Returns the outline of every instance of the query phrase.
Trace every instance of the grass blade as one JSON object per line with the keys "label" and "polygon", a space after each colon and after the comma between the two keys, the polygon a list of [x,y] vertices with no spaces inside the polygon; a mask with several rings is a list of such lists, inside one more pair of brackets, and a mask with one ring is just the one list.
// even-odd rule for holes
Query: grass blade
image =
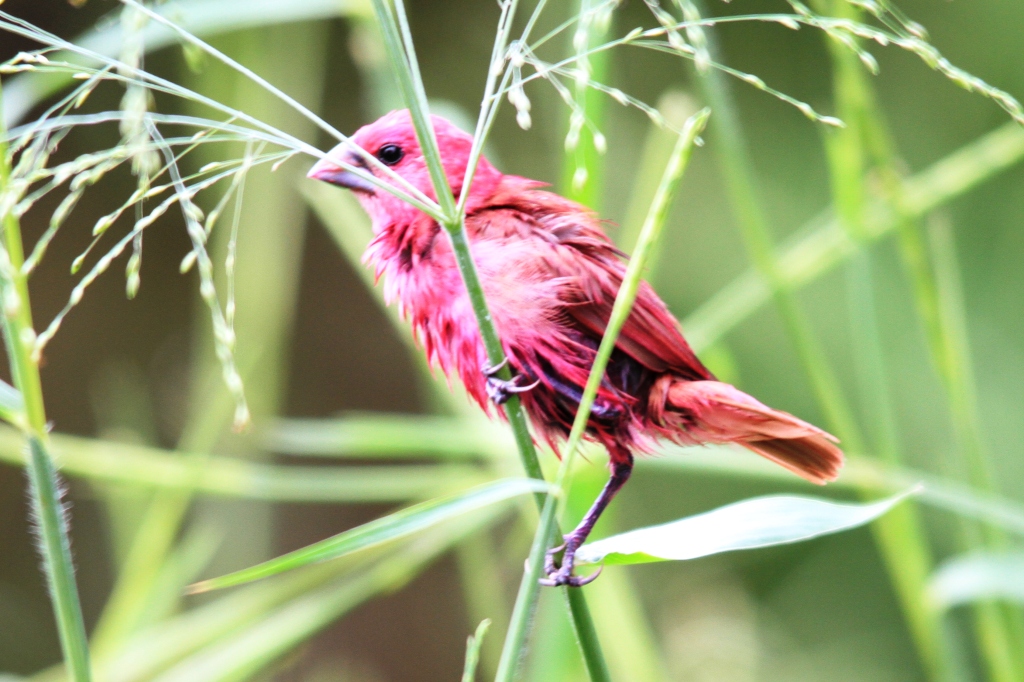
{"label": "grass blade", "polygon": [[332,622],[358,605],[377,595],[398,590],[423,570],[428,564],[458,541],[496,519],[493,508],[483,513],[423,536],[403,545],[360,573],[344,576],[291,600],[254,622],[247,623],[239,630],[201,650],[155,678],[154,682],[241,682],[248,680]]}
{"label": "grass blade", "polygon": [[476,488],[468,492],[424,502],[375,520],[325,540],[246,569],[195,584],[189,588],[189,593],[199,593],[242,584],[274,575],[303,566],[336,558],[415,533],[471,511],[476,511],[523,494],[549,491],[548,484],[529,479],[505,479]]}
{"label": "grass blade", "polygon": [[339,419],[287,419],[276,422],[267,433],[264,442],[268,449],[287,454],[330,457],[439,458],[447,460],[472,460],[502,458],[515,447],[506,430],[485,419],[475,419],[468,416],[459,418],[379,413],[351,413]]}
{"label": "grass blade", "polygon": [[[657,241],[664,223],[670,201],[686,167],[696,139],[707,122],[710,112],[704,110],[689,118],[677,141],[660,183],[618,293],[605,331],[580,402],[570,435],[562,453],[562,461],[556,480],[556,486],[563,489],[588,420],[592,406],[620,331],[629,315],[636,297],[647,259]],[[529,617],[537,598],[545,551],[554,532],[556,506],[554,497],[549,496],[545,503],[520,588],[495,682],[506,682],[514,677],[516,659],[525,641]],[[577,620],[577,636],[587,645],[591,638],[596,641],[596,632],[590,617]],[[592,679],[608,679],[608,672],[604,661],[586,660]],[[566,588],[570,604],[580,590]]]}
{"label": "grass blade", "polygon": [[[51,439],[53,449],[67,474],[88,479],[179,493],[195,493],[220,497],[273,501],[314,502],[398,502],[430,496],[438,490],[451,490],[479,484],[490,478],[486,472],[476,467],[460,465],[384,466],[331,468],[319,467],[279,466],[220,456],[201,456],[185,451],[171,451],[126,443],[54,434]],[[0,427],[0,461],[19,466],[24,465],[21,439],[12,429]]]}
{"label": "grass blade", "polygon": [[583,563],[632,564],[672,560],[689,560],[724,552],[767,547],[798,542],[862,526],[880,517],[914,492],[911,490],[880,501],[864,504],[837,503],[817,498],[797,496],[768,496],[745,500],[701,514],[660,525],[638,529],[583,545],[577,555]]}
{"label": "grass blade", "polygon": [[486,634],[491,624],[490,620],[485,619],[478,626],[474,634],[467,638],[467,647],[462,682],[474,682],[476,678],[476,670],[479,662],[481,645]]}
{"label": "grass blade", "polygon": [[[23,270],[24,258],[20,223],[13,212],[4,212],[0,217],[2,229],[4,267],[0,269],[0,292],[5,302],[6,314],[0,316],[9,364],[15,387],[23,401],[23,419],[18,419],[28,443],[28,468],[32,506],[39,526],[40,547],[65,663],[74,682],[87,682],[91,680],[90,657],[70,548],[67,514],[60,498],[61,490],[54,464],[45,446],[47,426],[39,368],[32,353],[36,336],[33,325],[27,277]],[[0,187],[7,187],[10,176],[2,108],[0,106]],[[0,99],[4,95],[0,86]]]}
{"label": "grass blade", "polygon": [[936,609],[948,609],[959,605],[994,600],[1003,600],[1024,605],[1024,554],[1017,552],[994,553],[990,552],[976,552],[954,557],[944,562],[933,576],[927,593]]}
{"label": "grass blade", "polygon": [[[698,352],[712,345],[768,301],[774,293],[774,285],[795,290],[813,281],[856,252],[857,246],[837,221],[827,213],[812,220],[778,251],[777,258],[781,279],[773,285],[754,269],[739,276],[687,317],[683,324],[692,347]],[[901,215],[894,214],[882,200],[873,200],[865,210],[863,239],[868,243],[893,234],[902,220],[919,218],[990,179],[1024,159],[1024,130],[1017,123],[1007,123],[953,153],[905,181]]]}
{"label": "grass blade", "polygon": [[33,513],[39,526],[40,551],[43,556],[45,573],[54,608],[66,665],[74,682],[91,680],[90,664],[86,636],[73,569],[66,511],[61,500],[61,485],[52,461],[38,438],[30,437],[28,441],[29,461],[28,469],[31,486]]}

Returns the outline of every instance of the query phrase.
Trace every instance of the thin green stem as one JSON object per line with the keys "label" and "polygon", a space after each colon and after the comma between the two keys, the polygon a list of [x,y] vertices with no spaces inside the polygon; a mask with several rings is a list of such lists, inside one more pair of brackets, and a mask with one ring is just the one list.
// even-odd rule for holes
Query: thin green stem
{"label": "thin green stem", "polygon": [[[695,140],[706,124],[710,112],[703,109],[688,120],[678,140],[653,200],[636,248],[627,268],[586,384],[562,458],[555,485],[564,492],[568,486],[568,476],[589,418],[592,407],[619,334],[632,309],[647,260],[660,234],[671,199],[689,159]],[[526,637],[527,623],[535,604],[546,551],[556,525],[557,500],[550,495],[545,502],[517,599],[496,682],[509,682],[512,678],[516,659]],[[577,636],[584,651],[597,639],[589,614],[581,614],[573,620]],[[602,659],[590,659],[585,652],[584,657],[593,680],[608,678],[607,666]],[[578,589],[562,588],[571,591],[567,598],[573,615],[577,616]]]}
{"label": "thin green stem", "polygon": [[[555,512],[557,504],[555,495],[551,494],[546,497],[541,513],[541,517],[531,547],[528,560],[520,584],[495,677],[495,682],[512,682],[524,650],[540,589],[539,579],[543,573],[545,553],[555,536]],[[598,666],[598,676],[594,677],[594,671],[590,670],[592,682],[607,680],[607,675],[600,677],[601,668],[606,671],[606,665]],[[585,632],[593,630],[592,625],[580,627],[574,623],[575,630]],[[586,609],[585,621],[590,621],[589,609]],[[574,621],[578,614],[570,611]],[[585,654],[584,660],[590,660]],[[591,644],[589,638],[586,643]],[[603,655],[600,659],[603,664]]]}
{"label": "thin green stem", "polygon": [[[839,388],[839,383],[809,321],[801,309],[795,295],[788,286],[778,261],[770,230],[756,188],[743,134],[730,93],[722,75],[717,70],[709,69],[702,73],[698,71],[698,82],[703,95],[717,115],[710,129],[721,160],[727,187],[748,254],[755,268],[768,283],[779,311],[830,428],[839,436],[848,451],[863,452],[863,440],[852,415],[852,411]],[[706,47],[712,58],[716,56],[716,43],[710,31],[706,33]],[[699,3],[693,2],[694,6],[700,8]]]}
{"label": "thin green stem", "polygon": [[[929,226],[931,257],[934,267],[942,347],[947,361],[943,375],[958,442],[972,487],[987,492],[996,492],[995,478],[984,446],[977,406],[965,310],[954,241],[951,225],[937,218]],[[993,602],[981,602],[974,609],[979,642],[991,678],[997,682],[1008,682],[1021,679],[1024,674],[1019,645],[1021,632],[1020,611],[1010,606],[1004,607]],[[969,550],[980,546],[1005,551],[1008,539],[1002,529],[988,524],[979,528],[970,521],[962,525],[962,541]]]}
{"label": "thin green stem", "polygon": [[[454,199],[442,162],[428,111],[428,107],[402,0],[394,0],[394,11],[386,0],[374,0],[374,7],[381,27],[385,45],[413,122],[425,158],[444,219],[441,224],[449,236],[456,260],[474,311],[489,362],[493,366],[499,366],[504,359],[504,351],[489,311],[481,283],[471,254],[463,217]],[[512,429],[525,471],[530,478],[544,479],[520,401],[514,397],[503,406]],[[503,656],[498,672],[511,680],[528,628],[527,608],[521,614],[514,610],[513,621],[521,623],[516,627],[510,625],[506,648],[511,640],[519,641],[512,657]],[[580,639],[580,645],[590,648],[583,653],[586,661],[604,661],[596,638]],[[582,594],[571,614],[574,620],[587,610]],[[535,542],[543,540],[545,547],[555,528],[553,522],[543,533],[539,531]],[[503,379],[511,379],[510,371],[506,366],[499,375]],[[524,582],[534,572],[533,586],[539,571],[526,571]],[[515,0],[507,0],[508,11],[514,13]],[[542,504],[553,505],[555,500],[549,494]],[[576,623],[577,631],[585,631],[587,626]],[[502,51],[496,46],[494,52],[498,56]],[[468,193],[469,187],[463,186],[463,194]],[[544,498],[537,495],[538,504]],[[595,677],[595,681],[605,678]]]}
{"label": "thin green stem", "polygon": [[[594,0],[580,0],[578,12],[578,28],[572,35],[578,57],[576,68],[588,74],[588,80],[577,79],[575,85],[575,107],[569,119],[569,135],[575,138],[575,143],[567,150],[562,170],[561,191],[564,195],[600,213],[604,171],[604,152],[600,129],[604,123],[607,104],[610,98],[598,90],[589,86],[589,81],[606,82],[611,61],[611,51],[597,52],[592,58],[584,55],[587,50],[603,42],[611,27],[612,19],[595,15]],[[581,32],[586,36],[585,41],[579,38]]]}
{"label": "thin green stem", "polygon": [[478,626],[474,634],[468,638],[466,654],[462,682],[473,682],[476,678],[476,670],[479,662],[481,646],[485,635],[491,624],[491,620],[485,619]]}
{"label": "thin green stem", "polygon": [[620,332],[629,316],[638,293],[647,262],[660,236],[672,198],[690,158],[695,141],[706,125],[710,114],[710,109],[703,109],[688,119],[677,141],[653,199],[612,309],[608,323],[585,386],[567,443],[563,451],[561,464],[555,486],[564,488],[587,425],[592,407]]}
{"label": "thin green stem", "polygon": [[573,630],[582,653],[585,666],[593,682],[611,682],[611,676],[606,662],[602,654],[599,638],[590,610],[585,599],[584,594],[581,589],[564,587],[562,591],[569,608]]}
{"label": "thin green stem", "polygon": [[[482,153],[484,141],[488,134],[498,107],[498,102],[493,96],[498,84],[498,77],[503,74],[496,65],[504,66],[506,49],[510,36],[512,24],[518,4],[518,0],[509,0],[503,4],[489,66],[488,73],[473,141],[462,184],[462,189],[457,206],[457,215],[464,216],[470,187]],[[525,41],[546,1],[540,0],[523,34],[522,41]],[[501,80],[503,88],[511,74],[505,69]]]}
{"label": "thin green stem", "polygon": [[[827,41],[833,65],[834,90],[837,112],[847,125],[844,129],[826,131],[825,139],[834,204],[841,224],[858,248],[847,267],[847,286],[851,332],[863,413],[872,432],[872,449],[885,461],[897,465],[903,460],[887,383],[887,375],[875,308],[870,255],[864,243],[867,230],[865,224],[867,189],[864,181],[869,153],[865,130],[873,113],[869,106],[870,94],[856,55],[835,41]],[[933,564],[931,549],[917,507],[907,503],[897,513],[880,520],[872,527],[923,665],[932,680],[950,680],[952,675],[951,662],[944,642],[941,619],[925,601],[925,589]],[[829,8],[844,14],[856,14],[844,3],[832,2]],[[862,495],[871,495],[870,491],[862,489]]]}
{"label": "thin green stem", "polygon": [[[0,289],[4,303],[4,315],[0,315],[13,381],[23,400],[24,412],[19,424],[28,442],[28,465],[32,502],[40,532],[40,547],[66,666],[74,682],[89,682],[91,675],[89,651],[70,549],[67,519],[60,497],[60,485],[56,469],[46,449],[46,417],[39,368],[33,357],[36,335],[33,327],[27,277],[22,268],[24,261],[20,224],[12,212],[0,216],[3,231],[3,261],[0,265]],[[0,192],[8,187],[11,172],[0,109]]]}
{"label": "thin green stem", "polygon": [[[873,200],[866,209],[864,239],[870,241],[880,240],[903,228],[904,221],[918,219],[1024,160],[1024,130],[1017,123],[1007,123],[964,146],[922,171],[902,181],[902,194],[896,197],[900,212],[894,213],[887,201]],[[811,282],[854,254],[858,248],[829,210],[809,221],[778,251],[777,256],[783,280],[779,284],[791,290],[796,290]],[[705,302],[682,322],[691,346],[698,352],[711,346],[774,297],[773,285],[755,267],[738,277]],[[928,258],[924,246],[919,249],[922,259]]]}
{"label": "thin green stem", "polygon": [[[940,295],[917,224],[905,216],[903,182],[897,167],[895,150],[859,59],[848,47],[833,39],[828,44],[834,66],[837,109],[848,128],[828,134],[826,148],[830,158],[836,207],[840,219],[854,241],[860,242],[867,233],[863,222],[867,196],[864,178],[870,162],[882,180],[882,196],[898,219],[901,251],[939,375],[944,379],[962,452],[967,460],[970,479],[978,489],[993,490],[992,478],[982,444],[973,402],[973,379],[963,376],[962,368],[969,374],[969,353],[956,330],[942,324],[952,318],[940,309]],[[904,530],[911,530],[922,546],[909,553],[914,544],[885,532],[883,526],[901,522],[897,517],[875,525],[880,541],[892,543],[885,555],[922,658],[934,679],[949,679],[952,674],[951,661],[943,642],[941,615],[930,609],[923,596],[927,577],[920,574],[932,568],[924,528],[903,524]],[[862,313],[854,320],[855,349],[865,373],[871,375],[864,403],[878,431],[877,446],[890,461],[899,463],[899,449],[894,430],[894,418],[889,414],[885,375],[872,300],[869,255],[862,245],[849,266],[852,314]],[[978,606],[975,615],[978,638],[989,673],[997,680],[1019,679],[1021,672],[1013,641],[1018,639],[1013,614],[1001,615],[992,603]],[[861,12],[847,3],[831,0],[826,8],[843,19],[858,20]],[[965,522],[967,547],[980,545],[972,522]],[[997,546],[1006,542],[1000,531],[991,528],[988,539]],[[958,309],[959,281],[950,286],[952,309]],[[914,512],[910,507],[903,509],[903,518]]]}

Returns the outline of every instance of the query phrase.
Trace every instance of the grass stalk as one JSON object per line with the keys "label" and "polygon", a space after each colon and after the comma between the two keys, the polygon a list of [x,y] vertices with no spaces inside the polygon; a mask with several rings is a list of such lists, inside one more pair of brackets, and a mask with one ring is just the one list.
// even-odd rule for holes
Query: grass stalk
{"label": "grass stalk", "polygon": [[[772,284],[755,267],[741,275],[709,299],[683,321],[691,346],[698,352],[711,346],[774,297],[774,286],[781,285],[793,291],[814,280],[854,254],[858,249],[845,230],[828,211],[810,221],[779,249],[777,255],[782,282]],[[1024,160],[1024,130],[1017,123],[1007,123],[959,149],[917,174],[902,181],[894,203],[900,207],[898,213],[891,210],[892,201],[872,200],[865,211],[864,240],[876,241],[903,230],[904,220],[917,220]],[[919,251],[926,255],[927,249],[922,246]]]}
{"label": "grass stalk", "polygon": [[[917,223],[901,211],[903,190],[893,145],[858,57],[846,47],[833,40],[827,41],[834,66],[837,109],[848,128],[829,133],[826,148],[830,158],[837,213],[855,241],[863,239],[863,207],[868,203],[864,176],[870,160],[882,180],[884,199],[899,218],[900,249],[935,364],[946,385],[956,433],[969,470],[969,481],[980,490],[992,491],[993,485],[972,400],[973,379],[959,371],[970,363],[966,344],[957,342],[964,327],[943,327],[943,321],[957,318],[957,313],[943,315],[939,291]],[[893,426],[895,419],[878,411],[889,412],[881,348],[873,309],[869,254],[862,245],[848,267],[851,298],[868,308],[854,322],[855,348],[874,388],[865,398],[865,406],[874,406],[871,422],[878,426],[878,443],[882,456],[898,465],[900,457]],[[896,541],[892,554],[898,553],[907,575],[895,581],[922,658],[935,679],[949,679],[951,660],[944,652],[941,617],[924,602],[925,582],[914,586],[908,578],[930,569],[932,565],[911,566],[906,555],[907,542]],[[1018,679],[1022,672],[1013,641],[1021,641],[1011,613],[1000,615],[995,604],[981,604],[976,610],[975,619],[979,641],[990,676],[996,680]],[[844,19],[859,20],[860,11],[847,3],[832,1],[827,9]],[[957,311],[959,281],[953,277],[947,299]],[[974,523],[965,520],[968,548],[979,544],[971,531]],[[1006,541],[994,527],[988,539],[998,546]],[[926,543],[922,528],[913,534]],[[926,559],[926,544],[917,554]],[[902,516],[913,512],[908,505]]]}
{"label": "grass stalk", "polygon": [[[972,486],[986,492],[996,492],[995,475],[991,468],[982,437],[968,336],[967,323],[954,240],[950,224],[940,219],[934,219],[929,226],[929,244],[934,268],[942,347],[947,363],[943,374],[959,448]],[[997,682],[1008,682],[1024,678],[1024,663],[1021,659],[1022,628],[1020,610],[1008,605],[1004,606],[991,601],[983,601],[974,607],[974,617],[981,651],[991,679]],[[978,526],[966,520],[962,525],[963,542],[970,550],[981,546],[998,551],[1007,550],[1007,538],[1002,529],[991,525]]]}
{"label": "grass stalk", "polygon": [[[851,333],[863,414],[872,433],[872,450],[886,462],[897,466],[903,461],[887,380],[887,375],[874,302],[875,294],[872,278],[871,256],[865,243],[864,213],[867,202],[867,189],[864,181],[869,153],[864,129],[874,112],[868,106],[870,95],[856,55],[835,41],[827,41],[833,65],[833,87],[838,115],[846,124],[845,128],[825,132],[825,147],[829,165],[834,207],[841,224],[858,247],[847,265],[847,287]],[[932,680],[950,680],[952,675],[952,665],[944,639],[941,617],[926,602],[925,591],[933,564],[932,553],[917,505],[903,504],[897,513],[878,520],[872,528],[924,668]],[[844,14],[849,6],[844,3],[831,2],[829,9]]]}
{"label": "grass stalk", "polygon": [[476,672],[480,657],[480,653],[483,640],[491,624],[490,620],[484,619],[478,626],[474,634],[469,637],[467,641],[467,648],[462,679],[462,682],[474,682],[476,678]]}
{"label": "grass stalk", "polygon": [[[731,95],[722,75],[717,71],[709,69],[704,72],[697,71],[697,80],[704,98],[715,112],[715,120],[710,129],[722,166],[729,195],[748,254],[755,268],[768,284],[785,327],[792,341],[829,426],[843,442],[846,450],[856,452],[863,452],[863,441],[849,405],[839,389],[839,383],[815,334],[812,325],[803,312],[780,267],[767,219],[757,192],[751,163],[747,155],[745,140]],[[709,30],[706,34],[706,48],[713,60],[718,48],[714,37]],[[703,12],[699,2],[692,4]]]}
{"label": "grass stalk", "polygon": [[[442,164],[429,116],[429,111],[402,0],[395,0],[393,8],[384,0],[374,0],[374,8],[381,26],[384,41],[424,154],[438,201],[445,219],[441,223],[449,237],[480,331],[490,365],[499,366],[505,358],[503,348],[492,320],[471,253],[463,218],[464,202],[456,204]],[[577,631],[584,658],[589,663],[596,662],[596,667],[590,669],[595,682],[608,678],[599,676],[606,668],[597,638],[588,636],[593,630],[584,596],[580,593],[570,597],[570,612]],[[520,401],[514,396],[502,406],[513,431],[524,469],[531,478],[544,479]],[[507,639],[520,639],[520,645],[515,651],[515,659],[509,659],[503,654],[498,675],[506,674],[510,679],[515,667],[511,660],[517,660],[526,635],[527,623],[526,612],[521,612],[518,627],[510,626]],[[517,2],[507,0],[502,6],[505,24],[499,29],[492,58],[502,60]],[[476,138],[477,149],[482,149],[488,121],[492,118],[482,110]],[[462,189],[462,200],[468,196],[474,163],[472,157]],[[545,546],[554,529],[553,525],[536,536]],[[489,66],[488,90],[494,87],[496,70],[493,62]],[[511,380],[511,372],[506,365],[499,375],[501,379]],[[549,494],[543,504],[553,504],[553,499]],[[515,610],[512,622],[517,622]],[[538,586],[534,577],[532,587]],[[524,581],[531,572],[527,570]],[[485,105],[489,98],[485,93]]]}
{"label": "grass stalk", "polygon": [[[3,295],[4,314],[0,316],[14,385],[22,396],[24,411],[18,422],[27,440],[31,501],[38,525],[40,551],[53,606],[66,667],[74,682],[89,682],[91,675],[89,651],[71,553],[67,515],[61,499],[61,485],[54,463],[47,450],[47,424],[39,368],[33,357],[36,335],[33,326],[27,276],[22,268],[24,260],[20,223],[12,212],[0,216],[3,232],[3,254],[5,262],[0,265],[0,289]],[[4,126],[0,121],[0,190],[7,188],[10,177]]]}
{"label": "grass stalk", "polygon": [[[604,123],[608,99],[605,94],[589,86],[586,81],[578,78],[575,87],[576,110],[572,116],[582,118],[575,144],[566,153],[560,185],[561,193],[601,214],[602,206],[604,171],[604,152],[596,140]],[[599,51],[589,56],[588,51],[605,42],[605,38],[611,31],[612,16],[593,16],[593,0],[580,0],[577,13],[580,24],[572,35],[577,54],[576,68],[588,72],[590,81],[607,82],[611,59],[611,51]]]}
{"label": "grass stalk", "polygon": [[[791,290],[787,287],[755,189],[742,135],[726,85],[718,72],[711,71],[699,77],[703,92],[719,114],[716,141],[720,145],[725,173],[747,247],[755,266],[769,286],[788,332],[793,340],[817,398],[831,427],[836,431],[848,452],[863,454],[866,443],[827,359]],[[906,613],[915,642],[927,668],[941,680],[945,675],[946,666],[942,657],[941,629],[922,601],[922,588],[928,576],[930,557],[925,534],[915,513],[905,508],[898,514],[871,525],[879,548]],[[841,223],[859,237],[863,205],[863,191],[860,185],[860,148],[857,141],[838,133],[829,149],[835,199]],[[708,51],[714,56],[715,44],[710,36],[707,40]],[[860,299],[865,293],[859,290],[856,295]]]}
{"label": "grass stalk", "polygon": [[[568,476],[587,424],[592,406],[619,334],[629,315],[636,297],[647,259],[660,234],[671,198],[687,164],[695,141],[707,122],[710,112],[705,109],[690,118],[685,125],[661,180],[614,304],[611,315],[588,378],[569,437],[562,453],[562,459],[555,482],[556,487],[565,491],[568,487]],[[512,679],[516,659],[525,639],[528,618],[535,603],[547,547],[555,529],[556,498],[550,495],[545,502],[513,614],[496,682],[508,682]],[[591,638],[597,641],[591,618],[580,618],[572,608],[577,636],[584,651]],[[607,665],[603,661],[591,661],[584,656],[592,679],[608,679]],[[575,596],[583,591],[564,587],[571,607]]]}

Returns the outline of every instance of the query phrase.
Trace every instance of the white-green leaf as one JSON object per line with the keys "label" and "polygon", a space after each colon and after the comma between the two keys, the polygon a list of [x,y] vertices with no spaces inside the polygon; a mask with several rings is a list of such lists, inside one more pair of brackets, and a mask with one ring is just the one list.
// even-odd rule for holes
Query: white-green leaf
{"label": "white-green leaf", "polygon": [[754,498],[665,524],[635,530],[584,545],[577,551],[576,560],[580,563],[630,564],[672,560],[687,560],[724,552],[793,543],[861,526],[881,516],[914,491],[910,491],[872,503],[838,503],[811,497],[783,495]]}
{"label": "white-green leaf", "polygon": [[979,552],[950,558],[933,575],[928,591],[932,602],[939,608],[949,608],[961,604],[990,599],[1001,599],[1024,605],[1024,553],[1017,552],[993,553]]}

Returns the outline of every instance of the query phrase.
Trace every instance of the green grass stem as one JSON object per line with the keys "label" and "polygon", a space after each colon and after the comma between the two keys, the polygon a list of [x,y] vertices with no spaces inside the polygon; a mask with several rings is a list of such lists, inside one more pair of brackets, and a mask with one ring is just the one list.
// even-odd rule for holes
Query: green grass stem
{"label": "green grass stem", "polygon": [[[686,167],[695,141],[707,122],[710,112],[704,109],[689,119],[679,137],[661,180],[614,304],[611,315],[588,378],[567,443],[562,451],[562,460],[555,481],[557,487],[564,490],[598,390],[619,334],[629,315],[637,294],[648,256],[658,240],[672,196]],[[536,600],[546,550],[554,533],[557,502],[555,496],[549,496],[545,503],[515,606],[496,682],[508,682],[513,678],[516,660],[525,640],[527,623]],[[591,619],[576,618],[576,634],[584,645],[591,638],[597,639]],[[592,679],[608,679],[607,665],[600,661],[591,661],[584,658]],[[583,592],[578,589],[562,588],[567,590],[571,606],[575,594]]]}
{"label": "green grass stem", "polygon": [[[864,211],[869,199],[865,180],[870,152],[865,129],[874,113],[869,104],[870,92],[861,72],[862,66],[856,55],[845,46],[830,40],[828,44],[833,65],[833,86],[837,114],[847,125],[842,129],[824,131],[834,206],[841,225],[859,247],[847,264],[848,309],[862,413],[871,436],[871,450],[889,464],[900,465],[902,456],[890,394],[874,299],[871,257],[865,241]],[[934,565],[930,544],[917,507],[909,503],[871,525],[923,666],[933,680],[951,680],[952,664],[944,638],[941,619],[926,601],[925,592],[930,573]],[[830,8],[846,16],[849,5],[832,2]],[[862,496],[870,496],[872,491],[862,490]]]}
{"label": "green grass stem", "polygon": [[[730,92],[722,74],[710,68],[703,72],[697,70],[697,82],[704,97],[717,115],[709,130],[720,159],[726,186],[747,252],[755,268],[768,284],[776,305],[829,427],[843,441],[846,451],[863,452],[863,439],[853,417],[851,409],[841,391],[839,382],[819,342],[811,324],[802,310],[793,290],[788,285],[773,243],[773,238],[757,190],[751,163],[747,155],[745,139]],[[713,60],[718,50],[712,32],[705,33],[706,48]],[[701,8],[697,2],[692,2],[694,7]]]}
{"label": "green grass stem", "polygon": [[[3,262],[0,266],[0,290],[4,299],[3,333],[14,386],[21,395],[24,408],[23,414],[15,419],[27,442],[27,466],[30,483],[31,501],[39,528],[39,547],[52,602],[65,663],[74,682],[87,682],[91,680],[90,657],[71,553],[67,515],[61,499],[61,486],[54,462],[47,450],[47,423],[38,364],[33,359],[35,339],[27,277],[22,268],[24,260],[20,223],[13,213],[0,214],[0,224],[3,228]],[[8,186],[11,170],[9,166],[0,106],[0,190]]]}
{"label": "green grass stem", "polygon": [[[855,253],[858,247],[830,211],[810,221],[778,250],[777,257],[780,281],[772,282],[756,268],[742,274],[696,309],[683,323],[689,342],[699,352],[711,346],[772,298],[776,287],[795,290],[823,275]],[[1024,159],[1024,130],[1017,123],[1008,123],[968,144],[904,181],[899,213],[894,213],[886,201],[872,200],[865,211],[864,241],[875,241],[894,234],[907,219],[917,219],[971,190]]]}
{"label": "green grass stem", "polygon": [[[946,315],[940,301],[940,292],[921,241],[919,225],[902,211],[903,186],[896,159],[896,153],[874,94],[857,56],[838,41],[830,40],[838,112],[848,127],[826,136],[837,211],[853,240],[859,241],[864,233],[863,212],[868,193],[863,179],[870,159],[882,180],[883,196],[899,219],[900,246],[917,306],[940,378],[944,378],[958,440],[970,473],[968,479],[979,490],[992,491],[992,477],[982,444],[976,411],[973,407],[969,352],[962,323],[958,278],[953,275],[946,290]],[[854,305],[860,300],[863,313],[854,320],[855,350],[874,390],[865,395],[866,413],[878,429],[877,443],[882,455],[898,463],[899,453],[893,426],[895,419],[889,413],[881,346],[871,303],[874,296],[870,274],[870,258],[864,246],[850,263],[848,280]],[[931,561],[917,567],[909,564],[911,558],[927,559],[925,546],[908,556],[906,539],[892,538],[890,568],[898,570],[893,558],[905,564],[905,572],[918,578],[919,584],[895,580],[922,657],[935,679],[950,679],[951,662],[943,645],[941,617],[925,602],[926,577],[920,573],[931,568]],[[993,604],[982,604],[976,613],[979,640],[990,675],[997,680],[1012,680],[1023,674],[1013,642],[1021,640],[1019,617],[1001,617]],[[831,2],[829,9],[843,18],[858,20],[859,10],[846,3]],[[993,528],[989,539],[999,544],[1006,540]],[[913,533],[921,543],[927,540],[922,528]],[[968,523],[968,548],[978,544],[971,536]],[[943,326],[944,320],[952,320],[952,326]]]}
{"label": "green grass stem", "polygon": [[[402,0],[395,0],[393,7],[384,0],[374,0],[374,8],[381,26],[385,44],[423,151],[443,216],[441,223],[448,235],[476,317],[489,362],[493,366],[499,366],[505,358],[503,348],[492,320],[471,253],[463,218],[464,200],[468,195],[475,159],[471,156],[462,190],[462,198],[457,206],[444,171],[429,115],[429,111]],[[544,479],[520,401],[514,396],[503,407],[514,434],[525,471],[530,478]],[[516,0],[507,0],[502,6],[505,23],[497,33],[493,58],[503,58],[516,6]],[[584,598],[581,594],[572,598],[570,610],[578,633],[592,631]],[[599,661],[604,668],[603,658],[596,638],[580,639],[585,661]],[[476,140],[476,156],[481,152],[490,117],[482,110]],[[527,622],[524,613],[519,626],[510,626],[508,637],[515,639],[520,630],[524,641]],[[493,63],[489,65],[487,91],[494,88],[496,70]],[[505,366],[499,375],[503,379],[511,379],[510,370]],[[550,530],[542,535],[545,541],[551,536]],[[506,664],[510,676],[514,665]],[[553,501],[549,494],[544,504],[549,504]],[[485,91],[484,103],[489,100]]]}
{"label": "green grass stem", "polygon": [[[967,477],[974,488],[987,492],[996,492],[995,476],[985,448],[978,408],[968,334],[966,314],[953,234],[950,225],[940,219],[932,220],[929,231],[932,261],[934,268],[945,363],[943,373],[960,453],[967,470]],[[980,645],[990,677],[997,682],[1010,682],[1024,677],[1024,664],[1019,643],[1024,640],[1020,609],[988,601],[978,603],[974,610]],[[988,525],[979,528],[967,522],[963,527],[963,539],[969,550],[981,546],[998,551],[1007,549],[1007,536],[1000,528]]]}
{"label": "green grass stem", "polygon": [[491,624],[490,620],[485,619],[479,625],[474,633],[467,640],[467,647],[463,673],[462,682],[475,682],[476,678],[476,672],[480,657],[481,647],[485,636]]}
{"label": "green grass stem", "polygon": [[[583,122],[575,135],[576,142],[563,158],[569,162],[563,164],[560,190],[563,195],[601,214],[605,172],[604,151],[597,141],[605,122],[608,98],[605,94],[589,86],[587,81],[577,80],[575,84],[575,102],[574,117],[582,117]],[[569,34],[575,46],[577,55],[576,68],[588,71],[590,81],[607,82],[611,63],[611,51],[600,51],[590,55],[588,51],[605,42],[614,21],[614,15],[602,18],[594,16],[594,0],[579,0],[577,15],[582,24]],[[586,40],[581,40],[578,36],[585,34]]]}

